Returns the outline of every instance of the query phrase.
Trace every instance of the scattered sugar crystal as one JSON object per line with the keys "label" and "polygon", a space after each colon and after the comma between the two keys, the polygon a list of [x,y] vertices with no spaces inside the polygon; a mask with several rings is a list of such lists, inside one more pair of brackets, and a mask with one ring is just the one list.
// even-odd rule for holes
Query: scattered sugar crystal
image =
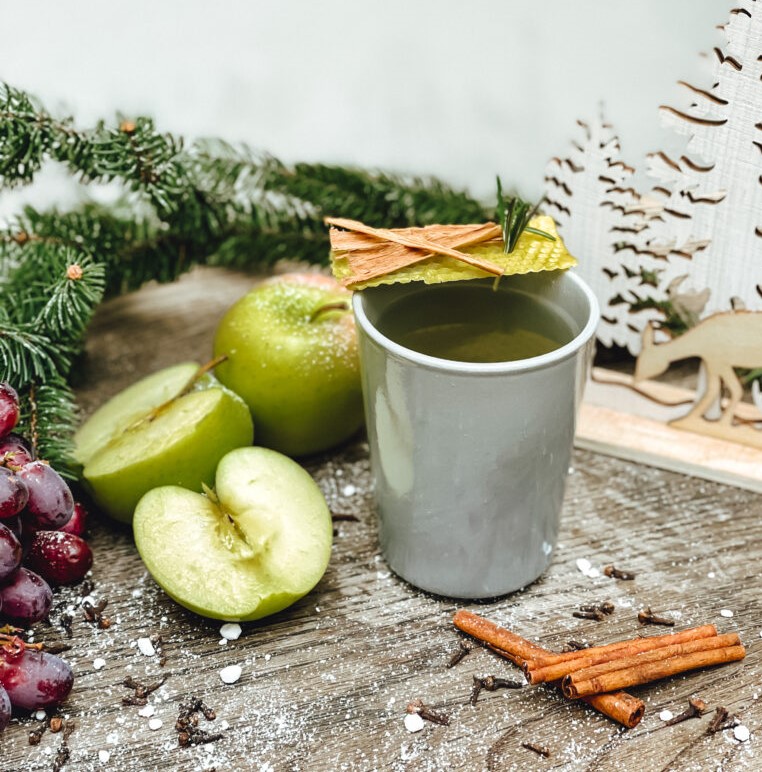
{"label": "scattered sugar crystal", "polygon": [[659,719],[665,722],[670,720],[675,716],[670,710],[666,709],[659,712]]}
{"label": "scattered sugar crystal", "polygon": [[714,579],[715,577],[716,576],[714,571],[710,571],[709,573],[708,571],[707,577],[711,579]]}
{"label": "scattered sugar crystal", "polygon": [[149,638],[145,637],[142,637],[137,639],[137,646],[140,652],[145,656],[155,656],[155,649],[153,644]]}
{"label": "scattered sugar crystal", "polygon": [[225,730],[229,729],[229,722],[226,720],[222,720],[219,726],[220,730],[225,731]]}
{"label": "scattered sugar crystal", "polygon": [[142,596],[143,594],[143,590],[139,588],[133,590],[131,594],[133,598],[138,598]]}
{"label": "scattered sugar crystal", "polygon": [[110,752],[107,750],[99,750],[98,755],[99,761],[104,764],[108,762],[110,758]]}
{"label": "scattered sugar crystal", "polygon": [[218,645],[224,646],[225,645],[228,643],[228,639],[224,638],[222,638],[218,641]]}
{"label": "scattered sugar crystal", "polygon": [[734,616],[734,612],[732,610],[728,609],[723,609],[719,612],[721,616],[727,618],[731,618]]}
{"label": "scattered sugar crystal", "polygon": [[155,708],[152,704],[148,704],[139,710],[138,712],[140,716],[149,718],[155,714]]}
{"label": "scattered sugar crystal", "polygon": [[224,668],[220,671],[220,677],[223,682],[227,684],[231,684],[236,682],[240,679],[242,672],[242,668],[237,665],[231,665]]}
{"label": "scattered sugar crystal", "polygon": [[744,724],[740,724],[735,727],[734,728],[733,732],[736,739],[741,742],[746,742],[750,737],[750,731]]}
{"label": "scattered sugar crystal", "polygon": [[160,729],[163,725],[163,721],[159,718],[151,718],[148,723],[149,729],[153,731]]}
{"label": "scattered sugar crystal", "polygon": [[37,710],[34,715],[35,718],[39,721],[46,719],[47,715],[45,711],[43,710]]}
{"label": "scattered sugar crystal", "polygon": [[93,595],[88,595],[80,599],[80,605],[85,605],[83,604],[88,603],[92,605],[95,605],[96,601]]}
{"label": "scattered sugar crystal", "polygon": [[585,558],[580,558],[576,560],[576,564],[579,571],[589,578],[596,578],[600,576],[600,571],[596,568],[594,568],[589,560]]}
{"label": "scattered sugar crystal", "polygon": [[93,662],[93,668],[96,670],[100,670],[105,667],[106,663],[105,659],[101,658],[96,658]]}
{"label": "scattered sugar crystal", "polygon": [[588,559],[584,558],[580,558],[576,560],[576,564],[579,571],[586,576],[592,567],[592,565]]}
{"label": "scattered sugar crystal", "polygon": [[240,637],[242,630],[240,625],[236,623],[224,623],[220,629],[220,634],[224,639],[231,640],[236,640]]}
{"label": "scattered sugar crystal", "polygon": [[421,731],[424,727],[424,719],[417,713],[405,714],[404,720],[404,724],[407,731],[413,733]]}
{"label": "scattered sugar crystal", "polygon": [[265,661],[269,661],[270,660],[272,655],[268,653],[264,656]]}
{"label": "scattered sugar crystal", "polygon": [[107,735],[106,740],[109,744],[118,744],[120,739],[118,731],[112,731]]}
{"label": "scattered sugar crystal", "polygon": [[347,497],[352,496],[356,493],[356,487],[351,484],[345,486],[342,490],[342,494]]}

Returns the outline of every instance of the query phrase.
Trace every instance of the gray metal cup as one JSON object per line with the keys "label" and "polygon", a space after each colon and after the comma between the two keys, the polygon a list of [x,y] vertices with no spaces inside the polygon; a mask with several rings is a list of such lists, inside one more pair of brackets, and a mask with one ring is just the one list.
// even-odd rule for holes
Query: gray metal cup
{"label": "gray metal cup", "polygon": [[[573,272],[557,271],[502,278],[497,292],[528,294],[553,307],[572,329],[573,339],[550,353],[518,361],[485,364],[452,361],[420,354],[389,339],[376,326],[385,308],[405,294],[422,291],[421,283],[399,284],[372,288],[354,293],[353,306],[358,328],[365,409],[382,551],[392,570],[410,583],[431,593],[460,598],[489,598],[517,590],[535,580],[549,565],[555,545],[578,408],[592,356],[599,313],[594,293]],[[474,281],[491,291],[492,279]],[[436,293],[438,284],[424,289]]]}

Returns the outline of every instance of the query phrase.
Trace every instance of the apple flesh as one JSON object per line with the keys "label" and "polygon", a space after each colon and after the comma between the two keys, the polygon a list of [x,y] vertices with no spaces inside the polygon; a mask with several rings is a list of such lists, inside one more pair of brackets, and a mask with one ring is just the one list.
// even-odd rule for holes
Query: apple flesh
{"label": "apple flesh", "polygon": [[351,437],[363,425],[363,410],[356,333],[350,303],[351,294],[329,277],[312,274],[286,274],[258,285],[227,312],[218,326],[214,346],[215,355],[228,355],[216,372],[220,381],[240,395],[250,407],[257,430],[257,443],[292,456],[302,456],[329,449]]}
{"label": "apple flesh", "polygon": [[146,492],[158,486],[175,484],[201,491],[202,482],[211,486],[218,461],[232,449],[252,444],[253,436],[251,416],[246,404],[209,374],[204,375],[187,394],[183,392],[198,370],[196,363],[184,363],[158,372],[139,381],[117,395],[94,413],[75,435],[75,457],[83,467],[82,476],[96,503],[108,514],[119,521],[130,522],[136,505]]}
{"label": "apple flesh", "polygon": [[164,486],[148,492],[137,505],[133,525],[136,546],[149,572],[170,597],[186,608],[203,616],[230,621],[256,620],[286,608],[310,591],[322,577],[329,562],[332,540],[332,519],[323,495],[311,476],[298,464],[282,454],[260,447],[237,449],[224,456],[216,470],[216,491],[204,495],[176,486]]}

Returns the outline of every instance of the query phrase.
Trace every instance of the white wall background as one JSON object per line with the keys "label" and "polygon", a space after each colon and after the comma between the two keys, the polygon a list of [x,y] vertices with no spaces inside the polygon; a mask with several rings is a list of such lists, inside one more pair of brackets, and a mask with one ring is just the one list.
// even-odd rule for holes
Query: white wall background
{"label": "white wall background", "polygon": [[[248,142],[287,161],[318,160],[437,175],[491,199],[496,172],[528,196],[538,196],[547,158],[565,151],[579,117],[593,116],[604,101],[606,114],[619,130],[626,159],[640,166],[644,153],[675,140],[658,125],[657,108],[660,103],[679,103],[678,78],[700,82],[704,76],[699,51],[709,52],[720,39],[715,26],[727,19],[728,0],[403,0],[257,0],[132,0],[126,4],[99,0],[0,0],[0,78],[37,94],[51,108],[75,114],[82,125],[117,111],[155,115],[161,128],[190,135],[214,135]],[[52,174],[22,197],[41,203],[65,198],[65,185]],[[0,213],[18,206],[18,194],[0,194]]]}

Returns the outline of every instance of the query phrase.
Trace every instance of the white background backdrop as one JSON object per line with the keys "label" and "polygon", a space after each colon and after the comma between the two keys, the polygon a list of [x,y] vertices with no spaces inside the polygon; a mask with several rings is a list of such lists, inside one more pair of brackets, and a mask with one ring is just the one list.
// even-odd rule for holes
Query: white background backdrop
{"label": "white background backdrop", "polygon": [[[75,114],[83,126],[116,112],[152,114],[162,128],[190,136],[211,135],[246,141],[287,161],[317,160],[436,175],[491,199],[496,172],[528,196],[538,196],[547,158],[566,151],[578,118],[595,115],[603,101],[607,117],[619,130],[625,159],[641,167],[643,155],[675,140],[658,125],[657,105],[681,103],[678,78],[701,83],[706,71],[698,52],[708,52],[721,39],[715,25],[725,22],[730,4],[724,0],[401,0],[370,2],[363,0],[227,0],[132,0],[128,3],[81,0],[34,1],[0,0],[3,37],[0,49],[0,78],[36,93],[52,109]],[[65,199],[65,184],[53,174],[22,197],[43,203]],[[18,206],[18,195],[0,194],[0,213]]]}

